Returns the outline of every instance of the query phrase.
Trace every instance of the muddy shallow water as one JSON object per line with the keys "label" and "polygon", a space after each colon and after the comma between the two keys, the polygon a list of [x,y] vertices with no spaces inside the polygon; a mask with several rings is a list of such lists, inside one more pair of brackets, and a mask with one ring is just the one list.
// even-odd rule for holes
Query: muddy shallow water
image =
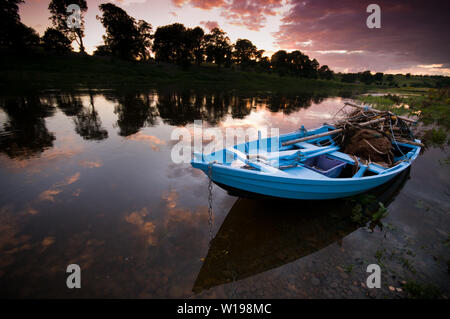
{"label": "muddy shallow water", "polygon": [[[432,285],[448,297],[450,292],[449,280],[450,182],[448,150],[435,148],[428,149],[414,162],[410,171],[375,193],[376,199],[388,208],[388,215],[382,221],[383,227],[363,227],[352,220],[353,201],[349,200],[312,202],[256,200],[233,197],[217,186],[213,187],[213,224],[208,223],[208,177],[186,164],[174,164],[171,159],[171,149],[177,141],[171,140],[171,132],[178,127],[192,129],[194,120],[202,119],[207,127],[229,128],[268,127],[279,128],[281,134],[297,129],[302,124],[309,129],[331,121],[346,99],[306,94],[295,96],[268,94],[246,96],[233,93],[173,92],[151,90],[143,92],[122,92],[106,90],[65,93],[56,91],[18,96],[0,96],[0,293],[2,297],[61,297],[210,298],[214,297],[273,298],[396,298],[406,296],[401,283],[409,280]],[[381,266],[381,289],[366,288],[367,265],[374,263]],[[81,289],[68,289],[66,268],[70,263],[81,266]]]}

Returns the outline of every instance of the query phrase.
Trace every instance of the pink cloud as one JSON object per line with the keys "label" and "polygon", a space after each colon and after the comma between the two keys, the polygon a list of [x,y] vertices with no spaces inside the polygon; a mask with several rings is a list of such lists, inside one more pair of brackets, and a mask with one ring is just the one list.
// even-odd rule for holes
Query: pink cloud
{"label": "pink cloud", "polygon": [[230,24],[239,25],[246,27],[250,30],[254,30],[256,31],[262,28],[266,24],[267,20],[266,16],[272,16],[276,14],[276,9],[283,7],[283,0],[202,0],[172,0],[173,4],[179,7],[188,4],[196,8],[207,10],[215,8],[221,8],[221,15],[228,20]]}
{"label": "pink cloud", "polygon": [[[375,2],[381,7],[381,29],[369,29],[366,25],[366,20],[369,15],[365,10],[372,1],[363,1],[343,0],[339,1],[327,0],[292,0],[292,7],[282,20],[282,24],[278,32],[274,34],[276,44],[284,48],[305,50],[319,59],[320,64],[328,64],[332,66],[352,66],[356,62],[361,69],[368,68],[381,71],[386,69],[403,67],[420,64],[439,64],[448,65],[450,61],[450,43],[444,39],[448,38],[448,21],[447,16],[450,8],[449,1],[434,1],[432,5],[427,2],[415,0],[400,3],[393,0],[382,0]],[[348,54],[349,50],[356,53]],[[310,43],[306,47],[303,43]]]}
{"label": "pink cloud", "polygon": [[210,31],[215,28],[219,28],[219,25],[217,21],[201,21],[200,24],[203,25]]}

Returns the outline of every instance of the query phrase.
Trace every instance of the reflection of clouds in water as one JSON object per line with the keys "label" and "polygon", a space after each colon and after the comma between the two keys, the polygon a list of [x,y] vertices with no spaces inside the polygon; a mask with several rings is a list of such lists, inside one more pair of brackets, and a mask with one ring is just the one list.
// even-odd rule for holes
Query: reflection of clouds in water
{"label": "reflection of clouds in water", "polygon": [[0,255],[2,256],[0,259],[0,278],[4,268],[14,263],[14,254],[18,253],[18,252],[31,249],[31,245],[29,241],[31,237],[28,235],[20,234],[21,230],[20,226],[22,221],[22,212],[13,211],[12,205],[0,207]]}
{"label": "reflection of clouds in water", "polygon": [[161,145],[166,145],[165,141],[162,140],[152,135],[148,135],[141,132],[137,133],[126,137],[127,140],[131,140],[136,141],[147,143],[154,151],[159,151]]}
{"label": "reflection of clouds in water", "polygon": [[126,216],[125,215],[125,220],[129,223],[134,225],[138,228],[138,232],[145,238],[145,241],[148,245],[155,246],[157,242],[157,240],[153,233],[154,233],[156,227],[153,222],[145,220],[149,214],[149,213],[146,207],[145,207],[140,210],[132,212]]}
{"label": "reflection of clouds in water", "polygon": [[49,167],[55,169],[58,164],[62,163],[66,163],[67,160],[72,157],[83,152],[83,147],[79,145],[74,145],[66,144],[62,147],[58,147],[56,146],[50,149],[46,150],[38,157],[26,159],[11,159],[5,156],[0,155],[0,162],[1,166],[5,167],[13,173],[20,173],[25,170],[27,174],[31,175],[40,173],[44,171]]}
{"label": "reflection of clouds in water", "polygon": [[57,187],[61,187],[69,185],[74,183],[78,181],[80,176],[80,173],[78,172],[73,175],[66,178],[63,182],[57,183],[54,185]]}
{"label": "reflection of clouds in water", "polygon": [[75,263],[81,265],[84,270],[92,266],[98,260],[98,256],[102,256],[104,249],[104,241],[96,239],[91,237],[91,233],[89,231],[86,231],[75,234],[69,238],[64,255],[67,261],[67,264]]}
{"label": "reflection of clouds in water", "polygon": [[[73,175],[67,177],[64,181],[60,182],[54,184],[50,189],[43,192],[39,195],[39,199],[42,201],[48,201],[55,202],[55,198],[54,197],[62,192],[62,190],[58,188],[67,186],[72,184],[78,181],[80,176],[80,175],[79,171]],[[79,189],[77,190],[78,194],[82,191]],[[79,195],[74,195],[77,196]]]}
{"label": "reflection of clouds in water", "polygon": [[80,188],[76,189],[72,194],[72,196],[77,197],[79,196],[82,191]]}
{"label": "reflection of clouds in water", "polygon": [[38,214],[38,211],[35,209],[31,207],[27,207],[26,212],[27,210],[27,213],[31,215],[35,215]]}
{"label": "reflection of clouds in water", "polygon": [[78,162],[80,166],[88,168],[98,168],[102,166],[102,161],[96,161],[82,160]]}
{"label": "reflection of clouds in water", "polygon": [[39,195],[39,199],[42,201],[48,201],[55,202],[55,200],[54,196],[55,196],[62,192],[62,190],[51,189],[43,192]]}
{"label": "reflection of clouds in water", "polygon": [[54,244],[56,240],[55,237],[49,236],[47,237],[45,237],[41,242],[41,243],[43,250],[47,249],[50,246]]}
{"label": "reflection of clouds in water", "polygon": [[168,172],[167,177],[170,178],[178,178],[186,176],[198,177],[203,176],[203,172],[200,170],[194,168],[189,164],[179,164],[169,163],[168,168]]}
{"label": "reflection of clouds in water", "polygon": [[206,206],[199,206],[192,210],[178,206],[179,194],[176,190],[171,190],[164,193],[162,197],[165,205],[166,209],[163,222],[166,229],[174,227],[173,223],[181,223],[185,226],[198,227],[198,225],[208,221],[208,212]]}

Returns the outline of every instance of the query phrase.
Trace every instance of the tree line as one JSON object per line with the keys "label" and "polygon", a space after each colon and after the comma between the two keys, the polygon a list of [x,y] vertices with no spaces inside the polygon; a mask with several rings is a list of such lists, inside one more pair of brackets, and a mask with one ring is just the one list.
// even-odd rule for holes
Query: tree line
{"label": "tree line", "polygon": [[[208,34],[201,27],[189,28],[180,23],[176,23],[157,27],[154,32],[151,24],[143,20],[137,20],[127,14],[125,10],[111,3],[104,3],[99,5],[101,15],[97,17],[107,31],[103,36],[104,44],[97,47],[93,54],[99,56],[110,56],[125,60],[136,61],[146,61],[153,60],[187,66],[207,62],[215,64],[219,67],[228,67],[236,65],[243,69],[278,73],[282,76],[286,75],[309,78],[333,79],[333,71],[326,65],[320,66],[316,59],[311,59],[305,54],[299,51],[287,52],[283,50],[278,51],[270,57],[264,56],[264,50],[259,50],[249,39],[239,39],[233,44],[223,30],[214,27]],[[74,40],[78,45],[80,53],[85,54],[84,37],[84,16],[88,9],[86,0],[52,0],[48,7],[52,24],[41,37],[31,28],[24,25],[20,20],[18,6],[24,0],[3,0],[0,5],[0,15],[2,27],[0,33],[0,47],[11,49],[21,52],[37,47],[41,47],[47,51],[63,54],[73,51],[72,44]],[[71,4],[77,4],[80,9],[80,28],[71,29],[67,23],[69,16],[73,13],[67,12],[67,7]]]}

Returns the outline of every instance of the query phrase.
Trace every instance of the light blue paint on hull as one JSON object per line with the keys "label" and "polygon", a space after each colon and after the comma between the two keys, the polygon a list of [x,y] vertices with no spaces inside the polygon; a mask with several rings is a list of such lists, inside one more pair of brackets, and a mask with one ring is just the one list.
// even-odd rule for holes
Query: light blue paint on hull
{"label": "light blue paint on hull", "polygon": [[[420,147],[406,144],[400,144],[409,150],[406,156],[406,160],[389,169],[381,169],[377,166],[369,167],[376,175],[359,177],[341,178],[330,178],[303,166],[298,166],[272,172],[264,172],[260,170],[231,167],[225,160],[220,163],[211,164],[212,181],[235,189],[262,195],[283,198],[310,200],[333,199],[346,197],[362,193],[381,185],[387,182],[408,168],[413,160],[417,157],[420,151]],[[198,159],[191,162],[193,167],[200,169],[208,175],[208,164],[205,160]],[[301,137],[300,131],[280,136],[280,145],[284,140]],[[307,133],[313,135],[334,128],[329,126],[324,126]],[[245,149],[244,145],[238,145],[233,148]],[[341,158],[347,158],[341,153],[334,153]],[[246,148],[252,150],[249,146],[255,144],[250,141]],[[290,149],[282,146],[281,150]],[[333,152],[327,155],[333,156]]]}

